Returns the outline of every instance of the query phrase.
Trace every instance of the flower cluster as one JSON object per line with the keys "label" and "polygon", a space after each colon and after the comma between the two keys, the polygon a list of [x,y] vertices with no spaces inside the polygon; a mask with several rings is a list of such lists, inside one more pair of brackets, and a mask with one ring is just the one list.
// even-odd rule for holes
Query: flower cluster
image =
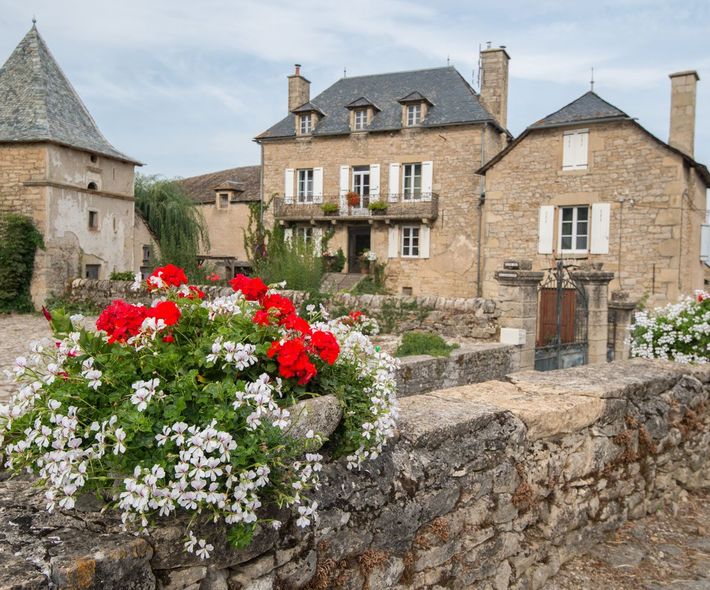
{"label": "flower cluster", "polygon": [[631,350],[632,356],[646,358],[657,358],[684,363],[710,363],[710,294],[699,290],[694,297],[685,297],[678,302],[650,312],[643,311],[636,313],[631,339]]}
{"label": "flower cluster", "polygon": [[[120,511],[125,526],[145,530],[154,518],[187,511],[201,520],[223,521],[230,527],[229,538],[236,546],[247,546],[258,522],[278,528],[281,522],[268,517],[267,505],[291,506],[299,527],[316,523],[318,505],[309,494],[318,487],[323,458],[316,451],[324,443],[319,433],[309,432],[303,440],[292,438],[293,404],[304,398],[333,393],[344,407],[344,420],[332,437],[336,454],[345,456],[350,469],[378,456],[395,430],[395,361],[378,350],[360,330],[370,321],[362,313],[331,320],[319,312],[301,318],[290,300],[269,289],[260,279],[238,276],[231,282],[235,294],[212,299],[187,281],[183,270],[169,265],[156,270],[145,282],[158,297],[150,307],[115,300],[99,315],[96,332],[79,328],[80,317],[69,318],[59,309],[46,314],[55,334],[55,343],[33,345],[28,356],[18,358],[10,373],[20,386],[9,405],[0,405],[0,462],[11,471],[32,471],[44,489],[48,510],[73,508],[80,493],[98,493]],[[208,559],[215,541],[197,537],[191,523],[186,530],[184,549]]]}

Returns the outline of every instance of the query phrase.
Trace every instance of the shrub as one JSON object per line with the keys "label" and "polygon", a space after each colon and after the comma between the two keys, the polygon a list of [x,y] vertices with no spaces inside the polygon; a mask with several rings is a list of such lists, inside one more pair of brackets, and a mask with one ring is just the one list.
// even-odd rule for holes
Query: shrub
{"label": "shrub", "polygon": [[314,244],[295,238],[285,241],[282,228],[278,227],[272,233],[265,256],[252,260],[254,274],[261,277],[268,283],[276,283],[285,282],[287,288],[291,289],[311,292],[319,290],[324,271],[322,259],[319,252],[315,252]]}
{"label": "shrub", "polygon": [[51,312],[57,310],[61,313],[77,314],[82,315],[97,315],[102,310],[97,304],[91,301],[76,301],[68,299],[64,297],[51,296],[44,303],[45,308]]}
{"label": "shrub", "polygon": [[270,504],[290,507],[298,513],[297,526],[306,527],[315,520],[317,505],[308,498],[308,490],[318,483],[322,456],[316,452],[321,443],[318,433],[308,432],[303,440],[290,437],[293,405],[299,400],[332,393],[343,408],[343,419],[331,442],[337,455],[346,455],[348,468],[357,469],[367,460],[376,458],[394,433],[396,361],[373,346],[360,330],[361,322],[352,316],[328,321],[315,315],[307,320],[297,315],[290,300],[270,291],[262,281],[238,275],[230,282],[236,293],[209,301],[197,287],[188,286],[182,269],[170,265],[156,270],[147,282],[158,298],[151,308],[116,300],[99,315],[96,332],[83,330],[59,310],[48,317],[58,345],[35,345],[31,355],[16,360],[14,372],[22,387],[7,406],[0,405],[0,448],[7,468],[15,472],[33,471],[44,489],[48,509],[73,509],[77,495],[91,491],[109,499],[110,505],[121,510],[123,523],[144,531],[154,517],[184,512],[193,513],[185,534],[185,549],[207,559],[211,546],[208,539],[197,539],[191,528],[196,519],[227,522],[230,542],[238,547],[248,546],[257,525],[280,527],[280,521],[266,518],[258,508]]}
{"label": "shrub", "polygon": [[373,201],[368,204],[368,209],[372,211],[386,211],[388,208],[388,203],[385,201]]}
{"label": "shrub", "polygon": [[0,215],[0,313],[16,311],[21,312],[27,312],[35,310],[30,295],[30,288],[34,267],[34,261],[37,248],[44,248],[42,236],[36,228],[33,221],[28,217],[15,214]]}
{"label": "shrub", "polygon": [[320,206],[322,210],[325,215],[330,215],[338,212],[339,211],[339,207],[337,204],[333,203],[325,203]]}
{"label": "shrub", "polygon": [[434,356],[449,356],[452,349],[458,348],[458,344],[447,344],[440,335],[431,333],[414,331],[415,332],[407,332],[402,336],[402,340],[396,351],[395,356],[400,357],[424,354]]}
{"label": "shrub", "polygon": [[706,363],[710,361],[710,293],[698,291],[694,298],[686,297],[677,303],[658,308],[650,312],[642,311],[637,312],[631,336],[631,352],[633,357],[656,358],[684,363]]}
{"label": "shrub", "polygon": [[113,271],[110,275],[110,280],[121,281],[134,281],[135,273],[131,271]]}

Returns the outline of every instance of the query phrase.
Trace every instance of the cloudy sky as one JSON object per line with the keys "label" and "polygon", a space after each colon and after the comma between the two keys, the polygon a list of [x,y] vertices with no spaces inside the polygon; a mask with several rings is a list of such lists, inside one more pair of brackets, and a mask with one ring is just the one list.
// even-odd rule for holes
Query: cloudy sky
{"label": "cloudy sky", "polygon": [[507,45],[510,56],[509,128],[516,136],[529,124],[570,102],[589,89],[590,69],[594,67],[597,93],[638,120],[661,139],[667,139],[670,87],[668,73],[690,69],[699,71],[696,158],[710,164],[710,0],[509,0],[502,2],[471,0],[360,0],[351,3],[334,0],[111,0],[0,0],[0,61],[4,61],[29,28],[34,14],[45,40],[109,140],[119,149],[147,163],[143,173],[185,176],[259,162],[259,150],[252,138],[286,115],[286,78],[296,62],[303,64],[303,72],[312,82],[312,97],[342,76],[345,67],[348,76],[443,66],[449,59],[467,79],[475,81],[479,45]]}

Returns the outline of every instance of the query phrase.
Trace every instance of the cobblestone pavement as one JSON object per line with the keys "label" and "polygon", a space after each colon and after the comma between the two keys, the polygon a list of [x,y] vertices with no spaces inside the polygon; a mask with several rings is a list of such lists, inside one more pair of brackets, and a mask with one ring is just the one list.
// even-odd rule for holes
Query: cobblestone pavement
{"label": "cobblestone pavement", "polygon": [[686,501],[640,520],[630,522],[587,554],[570,561],[563,566],[557,576],[546,584],[546,590],[710,590],[710,489],[701,493],[689,495]]}

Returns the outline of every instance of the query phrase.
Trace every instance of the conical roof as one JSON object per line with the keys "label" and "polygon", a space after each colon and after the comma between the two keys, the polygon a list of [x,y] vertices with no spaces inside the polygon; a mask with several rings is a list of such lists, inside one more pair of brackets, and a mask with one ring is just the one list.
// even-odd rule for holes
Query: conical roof
{"label": "conical roof", "polygon": [[137,164],[141,163],[115,149],[102,134],[85,106],[47,47],[34,24],[0,69],[0,143],[5,143],[46,141],[60,144]]}

